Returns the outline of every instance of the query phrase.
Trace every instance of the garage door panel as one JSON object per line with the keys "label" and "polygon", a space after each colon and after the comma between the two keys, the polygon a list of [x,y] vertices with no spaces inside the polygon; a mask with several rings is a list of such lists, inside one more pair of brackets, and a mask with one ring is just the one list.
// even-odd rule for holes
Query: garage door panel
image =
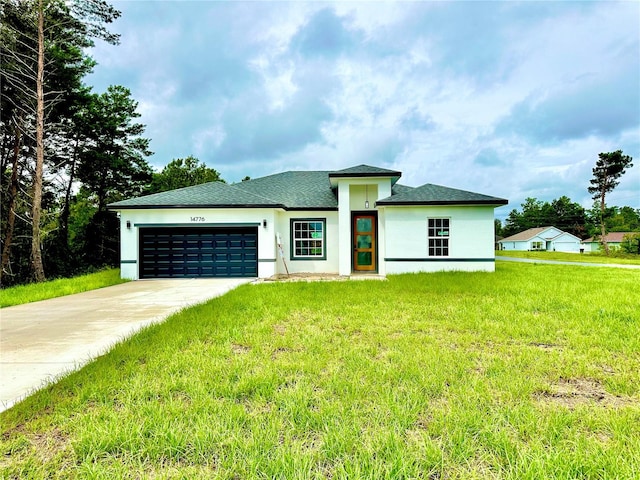
{"label": "garage door panel", "polygon": [[257,227],[227,227],[223,228],[203,227],[201,228],[141,228],[140,233],[140,278],[206,277],[257,277]]}

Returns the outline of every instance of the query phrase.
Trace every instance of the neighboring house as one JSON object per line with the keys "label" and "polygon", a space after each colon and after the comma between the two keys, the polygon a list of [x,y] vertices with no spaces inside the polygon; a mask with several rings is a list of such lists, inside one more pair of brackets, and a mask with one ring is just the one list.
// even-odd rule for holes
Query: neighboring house
{"label": "neighboring house", "polygon": [[500,246],[500,250],[525,251],[547,251],[570,252],[579,253],[581,241],[578,237],[552,226],[532,228],[503,239],[498,242]]}
{"label": "neighboring house", "polygon": [[120,215],[121,235],[121,273],[124,278],[215,277],[269,277],[286,271],[284,261],[290,273],[316,272],[350,275],[360,273],[386,274],[438,270],[494,271],[494,208],[508,203],[505,199],[429,184],[414,188],[397,184],[401,172],[363,165],[336,171],[291,171],[233,184],[214,182],[126,200],[108,206]]}
{"label": "neighboring house", "polygon": [[[605,237],[608,244],[609,248],[614,249],[620,248],[622,242],[625,235],[640,235],[640,232],[609,232]],[[581,248],[583,248],[585,252],[595,252],[600,251],[602,247],[600,238],[602,237],[601,236],[591,237],[584,240],[582,242]]]}

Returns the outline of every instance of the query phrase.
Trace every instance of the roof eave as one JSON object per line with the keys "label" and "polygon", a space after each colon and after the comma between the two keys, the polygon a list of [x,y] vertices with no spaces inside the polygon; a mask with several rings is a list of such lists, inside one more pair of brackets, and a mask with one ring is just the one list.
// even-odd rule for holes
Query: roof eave
{"label": "roof eave", "polygon": [[310,207],[298,206],[296,207],[284,207],[285,212],[286,211],[338,211],[338,207],[337,206],[333,207]]}
{"label": "roof eave", "polygon": [[122,210],[154,209],[166,209],[211,208],[219,209],[228,208],[279,208],[286,209],[287,207],[282,204],[176,204],[164,205],[160,204],[148,205],[116,205],[112,204],[107,206],[107,209],[115,211]]}
{"label": "roof eave", "polygon": [[373,172],[371,173],[329,173],[329,178],[331,186],[334,187],[338,184],[334,179],[357,178],[390,178],[392,186],[396,184],[402,176],[400,172]]}
{"label": "roof eave", "polygon": [[376,206],[447,206],[451,206],[460,205],[458,206],[475,205],[492,206],[496,207],[508,204],[508,200],[487,200],[453,201],[383,201],[385,200],[376,202]]}

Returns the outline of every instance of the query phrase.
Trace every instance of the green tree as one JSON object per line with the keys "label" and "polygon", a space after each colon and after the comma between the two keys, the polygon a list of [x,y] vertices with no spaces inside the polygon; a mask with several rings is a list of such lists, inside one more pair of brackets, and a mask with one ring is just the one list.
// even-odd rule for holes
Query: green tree
{"label": "green tree", "polygon": [[586,238],[588,229],[587,224],[587,218],[585,209],[579,204],[570,200],[567,196],[563,196],[554,200],[549,204],[551,208],[551,212],[548,218],[548,224],[555,226],[562,230],[570,233],[580,238]]}
{"label": "green tree", "polygon": [[110,86],[104,94],[93,94],[87,107],[85,130],[84,135],[87,143],[79,155],[80,161],[77,168],[77,175],[88,195],[95,203],[96,212],[87,228],[85,239],[86,250],[90,265],[97,266],[114,263],[117,256],[118,229],[114,214],[106,211],[106,204],[128,197],[140,195],[152,179],[152,170],[145,158],[153,153],[149,149],[149,139],[142,137],[145,125],[133,121],[141,115],[137,111],[137,102],[133,100],[128,89],[121,86]]}
{"label": "green tree", "polygon": [[[119,12],[102,0],[3,0],[0,10],[1,21],[0,38],[3,47],[1,73],[3,118],[1,123],[3,140],[10,138],[13,148],[10,162],[3,157],[3,185],[3,193],[8,192],[6,214],[3,219],[2,273],[9,271],[16,219],[28,219],[31,229],[31,263],[34,279],[39,282],[45,278],[42,254],[42,223],[51,223],[43,214],[46,184],[45,171],[51,164],[48,154],[51,150],[51,125],[58,125],[58,137],[64,129],[64,112],[84,76],[93,68],[94,62],[85,52],[93,43],[93,37],[117,44],[117,35],[109,34],[104,25],[119,17]],[[30,189],[15,188],[20,177],[25,171],[30,174]],[[29,204],[29,214],[18,215],[17,206]],[[33,148],[25,148],[27,143],[33,143]],[[12,175],[5,175],[10,169]]]}
{"label": "green tree", "polygon": [[604,219],[606,204],[606,195],[614,190],[619,183],[619,178],[626,172],[626,168],[633,166],[632,161],[632,157],[623,154],[621,150],[608,153],[600,153],[595,167],[592,169],[593,177],[590,181],[591,185],[587,191],[593,195],[592,198],[600,203],[600,214],[601,240],[606,255],[609,255],[609,248],[606,239],[606,227]]}
{"label": "green tree", "polygon": [[634,209],[628,206],[624,206],[620,208],[614,206],[615,212],[606,220],[607,230],[611,232],[631,232],[640,230],[640,209]]}
{"label": "green tree", "polygon": [[630,234],[624,235],[621,244],[621,249],[626,253],[640,255],[640,233],[636,233],[634,234]]}
{"label": "green tree", "polygon": [[582,238],[589,236],[589,221],[587,213],[583,207],[566,196],[562,196],[550,202],[539,201],[535,198],[527,198],[521,206],[522,212],[515,209],[510,212],[505,222],[503,234],[509,236],[528,229],[538,227],[554,226]]}
{"label": "green tree", "polygon": [[165,166],[160,172],[154,173],[151,183],[146,193],[157,193],[190,186],[198,185],[204,183],[216,181],[224,182],[219,173],[214,169],[208,167],[193,156],[189,156],[184,159],[175,159]]}

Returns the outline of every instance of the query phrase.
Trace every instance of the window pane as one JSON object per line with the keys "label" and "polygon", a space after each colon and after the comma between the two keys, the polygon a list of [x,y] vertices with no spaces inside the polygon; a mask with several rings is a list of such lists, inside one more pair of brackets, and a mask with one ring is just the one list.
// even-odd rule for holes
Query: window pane
{"label": "window pane", "polygon": [[293,257],[324,257],[324,237],[323,232],[324,226],[324,222],[320,221],[292,221],[292,243],[294,244]]}
{"label": "window pane", "polygon": [[357,248],[372,248],[372,236],[370,235],[357,235]]}
{"label": "window pane", "polygon": [[372,231],[372,223],[371,218],[358,218],[356,221],[356,228],[358,232],[368,232]]}
{"label": "window pane", "polygon": [[357,261],[358,265],[363,266],[372,265],[372,253],[370,252],[358,252],[357,257]]}

